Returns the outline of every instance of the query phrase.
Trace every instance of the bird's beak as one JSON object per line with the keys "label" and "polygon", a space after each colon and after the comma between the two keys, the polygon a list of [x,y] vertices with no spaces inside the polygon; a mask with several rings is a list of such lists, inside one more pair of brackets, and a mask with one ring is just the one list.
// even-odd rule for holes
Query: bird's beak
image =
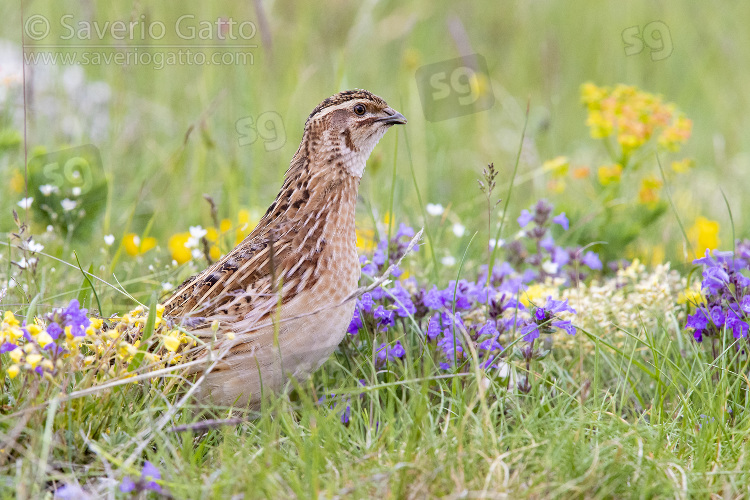
{"label": "bird's beak", "polygon": [[377,121],[390,125],[397,124],[406,124],[407,120],[402,114],[396,111],[391,108],[387,108],[383,111],[389,115],[378,119]]}

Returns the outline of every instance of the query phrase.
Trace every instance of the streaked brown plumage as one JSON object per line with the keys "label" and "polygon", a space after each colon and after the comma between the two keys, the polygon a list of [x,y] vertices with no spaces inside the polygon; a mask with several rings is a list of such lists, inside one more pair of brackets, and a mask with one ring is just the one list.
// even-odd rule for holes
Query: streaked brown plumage
{"label": "streaked brown plumage", "polygon": [[[406,119],[388,106],[384,100],[362,89],[339,93],[325,100],[313,110],[306,122],[302,141],[287,170],[281,191],[251,234],[226,256],[180,286],[165,303],[165,315],[183,324],[199,337],[210,343],[215,337],[214,352],[225,351],[225,355],[209,374],[200,390],[202,398],[223,405],[257,406],[263,393],[282,388],[288,376],[303,377],[315,370],[333,351],[343,338],[354,309],[354,302],[344,300],[357,289],[360,267],[356,250],[355,209],[358,188],[366,161],[374,147],[390,126],[406,123]],[[206,348],[193,352],[192,357],[206,357]],[[211,328],[216,320],[219,326],[215,333]]]}

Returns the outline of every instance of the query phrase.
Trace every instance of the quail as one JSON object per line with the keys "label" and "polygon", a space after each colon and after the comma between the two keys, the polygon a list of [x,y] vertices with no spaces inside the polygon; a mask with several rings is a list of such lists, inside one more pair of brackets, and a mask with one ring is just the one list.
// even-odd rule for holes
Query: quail
{"label": "quail", "polygon": [[210,358],[209,352],[223,354],[204,378],[198,397],[217,405],[258,406],[264,394],[276,392],[285,385],[289,377],[304,378],[318,368],[331,354],[343,339],[355,308],[354,300],[345,300],[357,289],[360,273],[355,231],[355,209],[359,185],[369,156],[380,139],[392,125],[407,123],[405,117],[393,109],[381,98],[365,90],[347,90],[323,100],[307,118],[301,143],[286,172],[281,190],[254,230],[233,250],[199,274],[187,280],[164,303],[164,315],[206,342],[189,354],[192,359]]}

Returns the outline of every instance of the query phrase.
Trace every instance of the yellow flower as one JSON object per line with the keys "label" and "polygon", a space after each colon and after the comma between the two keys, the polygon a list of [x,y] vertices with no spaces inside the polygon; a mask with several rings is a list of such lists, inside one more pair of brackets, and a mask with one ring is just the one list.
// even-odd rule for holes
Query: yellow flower
{"label": "yellow flower", "polygon": [[54,342],[54,341],[47,331],[41,331],[40,333],[35,336],[36,340],[39,345],[43,348],[50,344]]}
{"label": "yellow flower", "polygon": [[641,181],[641,187],[639,193],[639,201],[643,204],[655,204],[659,199],[659,195],[658,190],[662,187],[662,182],[654,176],[648,176]]}
{"label": "yellow flower", "polygon": [[8,353],[11,360],[15,363],[19,363],[21,360],[23,356],[23,350],[19,348],[14,349]]}
{"label": "yellow flower", "polygon": [[178,348],[180,344],[180,339],[175,336],[168,335],[163,336],[163,341],[165,348],[171,352],[175,352]]}
{"label": "yellow flower", "polygon": [[570,163],[568,158],[564,156],[558,156],[558,157],[548,160],[543,163],[543,170],[546,172],[550,172],[553,176],[558,177],[562,177],[568,174],[569,167]]}
{"label": "yellow flower", "polygon": [[219,248],[219,247],[214,245],[210,247],[209,251],[209,255],[211,259],[215,261],[219,260],[222,254],[220,249]]}
{"label": "yellow flower", "polygon": [[20,326],[20,322],[15,318],[14,314],[10,311],[6,311],[4,314],[3,321],[5,323],[9,326],[12,327],[16,327]]}
{"label": "yellow flower", "polygon": [[183,264],[191,260],[192,257],[190,249],[185,246],[190,238],[190,232],[186,232],[184,233],[179,233],[174,235],[169,239],[168,246],[172,259],[176,261],[179,264]]}
{"label": "yellow flower", "polygon": [[689,239],[694,243],[695,255],[699,258],[705,255],[705,249],[713,250],[718,248],[720,242],[719,235],[720,226],[718,221],[712,221],[700,215],[688,232]]}
{"label": "yellow flower", "polygon": [[31,365],[32,368],[35,368],[43,358],[42,359],[42,355],[38,354],[31,354],[26,357],[26,362]]}
{"label": "yellow flower", "polygon": [[12,192],[20,194],[24,192],[26,187],[25,178],[19,169],[15,168],[12,173],[9,182],[9,186]]}
{"label": "yellow flower", "polygon": [[237,232],[235,244],[238,244],[252,231],[259,221],[259,218],[253,216],[250,211],[245,209],[241,209],[238,213],[238,219],[239,227],[237,228]]}
{"label": "yellow flower", "polygon": [[678,298],[677,303],[681,305],[684,304],[698,304],[702,302],[703,298],[701,295],[700,290],[692,289],[687,289],[679,294]]}
{"label": "yellow flower", "polygon": [[521,303],[528,307],[532,304],[542,305],[539,303],[545,299],[550,296],[556,297],[557,293],[557,289],[548,285],[540,283],[533,283],[527,287],[520,299]]}
{"label": "yellow flower", "polygon": [[127,253],[132,256],[137,256],[145,253],[157,246],[157,240],[152,237],[147,237],[142,239],[137,235],[133,233],[127,233],[123,239],[123,244]]}
{"label": "yellow flower", "polygon": [[614,164],[599,167],[598,172],[598,178],[601,185],[605,186],[616,183],[620,182],[622,174],[623,168],[620,164]]}
{"label": "yellow flower", "polygon": [[374,250],[376,242],[375,241],[374,231],[370,229],[356,229],[356,245],[358,249],[364,252],[369,252]]}
{"label": "yellow flower", "polygon": [[684,173],[690,170],[694,166],[694,162],[691,158],[686,158],[679,161],[674,161],[671,163],[671,167],[674,172],[680,173]]}
{"label": "yellow flower", "polygon": [[232,222],[228,219],[222,219],[220,223],[220,225],[219,229],[221,234],[223,235],[228,233],[232,228]]}
{"label": "yellow flower", "polygon": [[6,371],[9,378],[13,379],[14,378],[19,374],[20,370],[19,366],[16,364],[11,364]]}

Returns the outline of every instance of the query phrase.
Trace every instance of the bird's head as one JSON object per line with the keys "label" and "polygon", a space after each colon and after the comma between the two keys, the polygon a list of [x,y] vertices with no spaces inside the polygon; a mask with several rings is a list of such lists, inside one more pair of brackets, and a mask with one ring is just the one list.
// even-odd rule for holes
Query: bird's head
{"label": "bird's head", "polygon": [[383,99],[365,90],[347,90],[334,95],[321,102],[308,117],[305,128],[305,139],[310,149],[309,153],[330,164],[343,167],[352,175],[361,177],[368,157],[379,140],[392,125],[407,123],[406,118],[400,113],[391,108]]}

